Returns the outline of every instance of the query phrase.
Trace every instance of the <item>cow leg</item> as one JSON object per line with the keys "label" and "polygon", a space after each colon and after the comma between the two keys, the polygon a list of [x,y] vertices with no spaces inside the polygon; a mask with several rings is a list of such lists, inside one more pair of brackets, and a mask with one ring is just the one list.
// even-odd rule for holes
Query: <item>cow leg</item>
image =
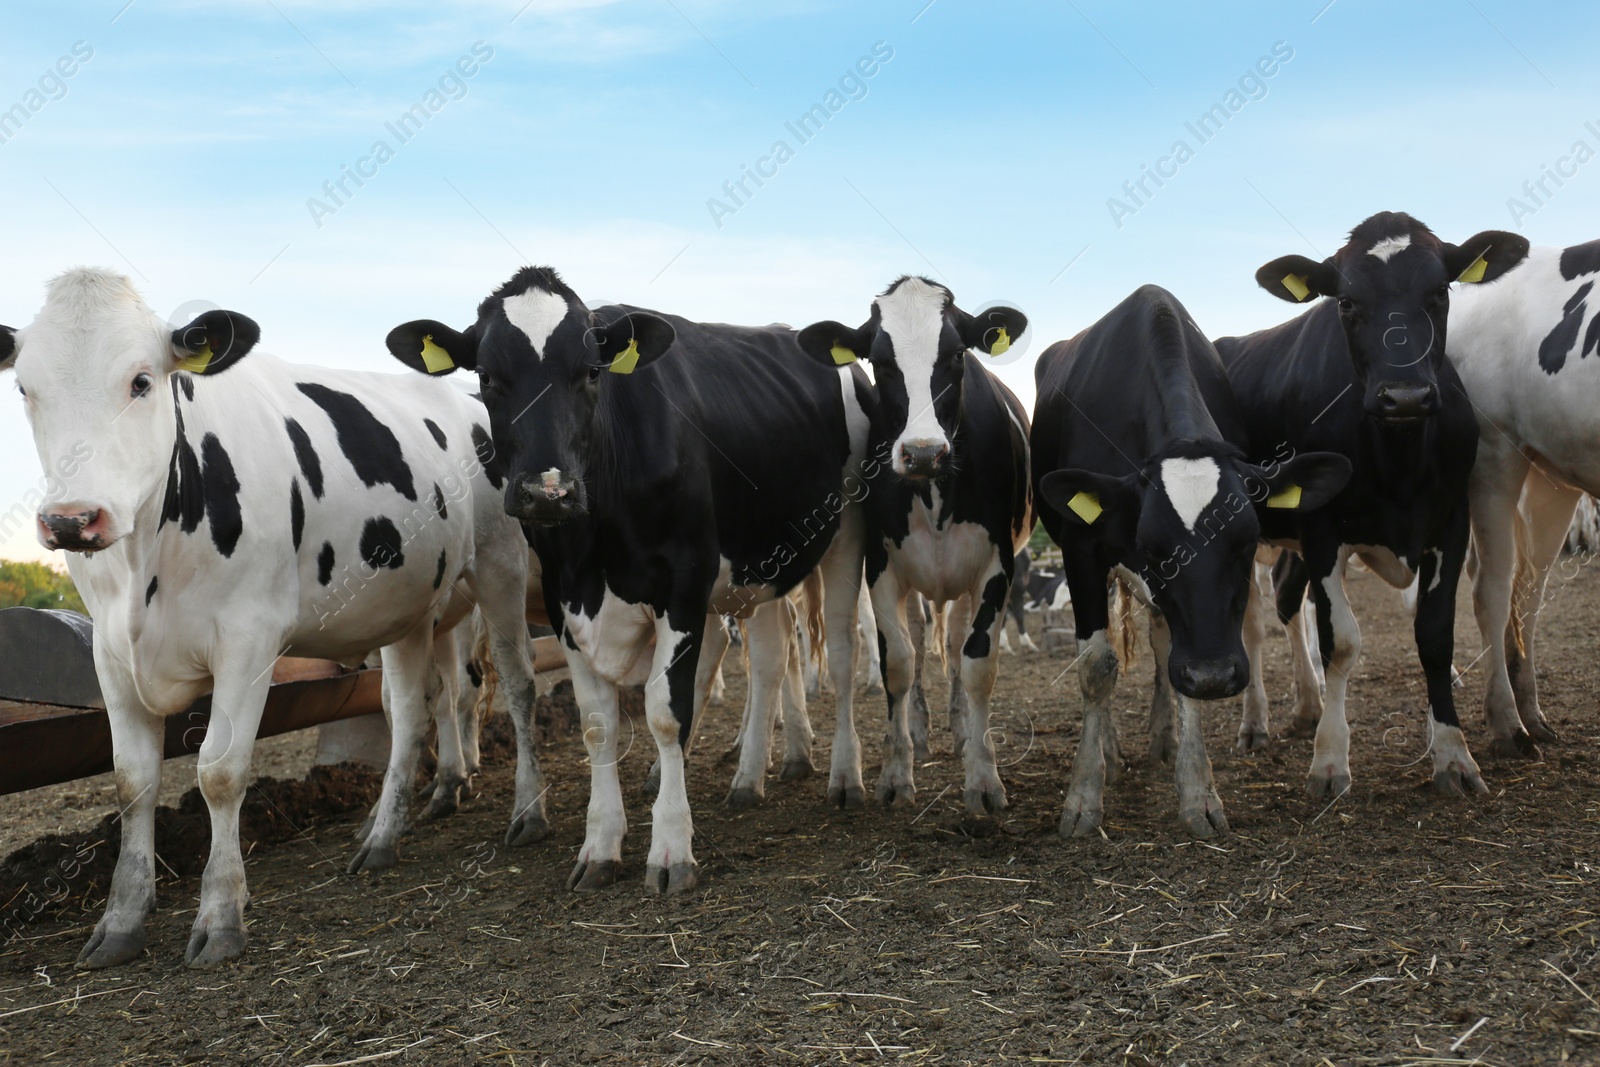
{"label": "cow leg", "polygon": [[[477,630],[481,624],[477,613],[455,630],[458,636],[457,653],[459,664],[457,694],[457,721],[459,726],[467,783],[464,795],[470,796],[475,793],[474,781],[481,772],[480,738],[482,723],[482,714],[478,700],[481,683],[472,662],[477,645]],[[474,683],[475,675],[480,681]]]}
{"label": "cow leg", "polygon": [[[718,686],[723,685],[721,667],[727,651],[732,643],[728,626],[719,614],[708,614],[701,654],[695,681],[695,719],[689,736],[682,749],[687,759],[695,749],[704,717],[702,713],[709,703],[721,703],[721,696],[715,696]],[[753,690],[747,684],[746,701],[740,728],[724,759],[737,758],[750,709]],[[642,791],[645,796],[652,798],[658,794],[660,778],[659,761],[655,761],[649,770]]]}
{"label": "cow leg", "polygon": [[1307,544],[1306,562],[1309,567],[1327,683],[1327,700],[1317,728],[1307,788],[1314,799],[1335,799],[1349,790],[1351,780],[1349,764],[1349,729],[1346,713],[1346,695],[1349,677],[1359,657],[1361,645],[1360,630],[1345,593],[1344,578],[1347,556],[1344,547],[1333,544],[1319,546],[1315,551]]}
{"label": "cow leg", "polygon": [[1543,716],[1538,701],[1535,665],[1535,633],[1549,571],[1560,555],[1582,492],[1535,471],[1525,483],[1521,507],[1527,526],[1523,557],[1519,563],[1506,646],[1508,670],[1520,721],[1534,741],[1555,742],[1559,738]]}
{"label": "cow leg", "polygon": [[545,801],[547,789],[537,753],[533,712],[536,691],[523,592],[527,582],[523,555],[519,554],[503,568],[480,563],[474,574],[474,591],[489,640],[489,654],[498,677],[496,697],[511,718],[517,750],[512,817],[504,840],[512,848],[543,840],[550,830]]}
{"label": "cow leg", "polygon": [[[865,584],[862,559],[863,521],[858,509],[850,508],[841,513],[839,529],[819,565],[821,577],[824,639],[836,706],[836,727],[830,759],[829,802],[857,808],[865,801],[860,744],[854,720],[855,677],[862,644],[860,625],[862,604],[867,604],[867,618],[871,618],[870,595]],[[799,762],[795,751],[787,752],[782,774],[785,779],[805,777],[812,773],[808,739],[804,764]],[[877,639],[875,633],[871,639],[873,668],[877,668]]]}
{"label": "cow leg", "polygon": [[997,640],[1005,625],[1005,608],[1011,584],[1013,555],[1000,548],[976,589],[964,598],[969,610],[962,614],[964,639],[959,658],[959,684],[966,710],[966,726],[964,802],[971,814],[997,813],[1007,808],[1007,795],[998,771],[994,737],[990,727],[990,703],[998,666]]}
{"label": "cow leg", "polygon": [[94,646],[97,672],[106,701],[113,745],[114,774],[120,811],[121,843],[103,916],[77,958],[77,966],[87,969],[105,968],[127,962],[138,956],[146,944],[145,918],[155,902],[155,855],[154,822],[163,760],[164,719],[145,710],[126,669],[111,661],[102,641]]}
{"label": "cow leg", "polygon": [[1247,594],[1242,630],[1242,637],[1249,663],[1250,679],[1243,696],[1243,711],[1235,748],[1242,752],[1262,749],[1269,743],[1269,700],[1264,686],[1263,669],[1266,635],[1267,590],[1270,586],[1270,569],[1258,561],[1252,567],[1251,588]]}
{"label": "cow leg", "polygon": [[591,780],[584,841],[566,886],[574,892],[591,892],[614,884],[621,866],[622,842],[628,828],[619,776],[619,712],[617,684],[598,674],[586,656],[568,645],[566,655],[575,695],[583,722],[583,737],[589,761]]}
{"label": "cow leg", "polygon": [[1118,677],[1118,659],[1108,637],[1109,605],[1105,572],[1086,560],[1079,560],[1068,552],[1067,569],[1077,631],[1079,654],[1077,664],[1084,720],[1059,829],[1063,837],[1083,837],[1097,832],[1103,820],[1103,796],[1108,774],[1108,761],[1116,761],[1116,745],[1112,732],[1110,702]]}
{"label": "cow leg", "polygon": [[429,718],[429,688],[437,679],[433,656],[431,622],[425,619],[399,640],[381,650],[385,679],[389,682],[390,698],[391,754],[374,814],[372,828],[348,866],[348,873],[389,868],[398,864],[396,845],[409,824],[408,800]]}
{"label": "cow leg", "polygon": [[[792,781],[812,776],[816,772],[812,757],[814,736],[806,704],[803,678],[801,645],[797,637],[791,636],[787,643],[786,669],[780,685],[785,744],[785,753],[779,780]],[[830,675],[834,671],[830,661]]]}
{"label": "cow leg", "polygon": [[1011,602],[1010,613],[1015,621],[1019,638],[1018,642],[1020,647],[1026,651],[1035,652],[1040,650],[1026,630],[1026,622],[1025,593],[1018,589]]}
{"label": "cow leg", "polygon": [[1190,835],[1199,838],[1209,838],[1229,830],[1220,798],[1215,788],[1211,763],[1206,751],[1202,729],[1201,703],[1179,694],[1177,699],[1180,724],[1176,771],[1176,787],[1178,796],[1179,822]]}
{"label": "cow leg", "polygon": [[[674,894],[691,890],[698,884],[698,868],[692,852],[693,827],[687,794],[682,744],[689,735],[695,710],[695,679],[705,623],[705,592],[660,616],[656,623],[656,646],[645,696],[647,722],[657,745],[662,782],[653,807],[652,837],[644,880],[646,888],[653,893]],[[772,654],[759,648],[754,631],[759,628],[751,627],[750,653],[753,687],[758,662]]]}
{"label": "cow leg", "polygon": [[1493,736],[1489,752],[1499,757],[1536,758],[1537,746],[1520,721],[1507,658],[1515,649],[1510,628],[1513,579],[1517,569],[1518,499],[1532,464],[1508,442],[1486,439],[1480,441],[1478,456],[1469,483],[1471,526],[1479,566],[1474,588],[1475,614],[1484,648],[1483,669],[1486,681],[1484,711]]}
{"label": "cow leg", "polygon": [[770,763],[773,724],[787,667],[789,649],[795,644],[793,613],[786,598],[758,606],[746,623],[746,646],[749,656],[749,699],[741,733],[739,764],[724,803],[734,810],[745,810],[761,802],[765,794],[765,775]]}
{"label": "cow leg", "polygon": [[[436,739],[436,772],[433,780],[425,790],[431,797],[422,817],[435,818],[451,815],[458,810],[460,798],[468,780],[459,719],[458,693],[460,668],[455,631],[435,635],[433,640],[435,668],[439,675],[439,688],[432,705]],[[465,619],[457,627],[471,627],[470,619]]]}
{"label": "cow leg", "polygon": [[948,718],[953,741],[953,754],[958,758],[964,758],[966,742],[968,738],[968,719],[967,694],[962,682],[963,658],[963,646],[975,615],[975,599],[970,595],[964,595],[943,607],[945,614],[945,646],[943,652],[948,688]]}
{"label": "cow leg", "polygon": [[1324,704],[1325,675],[1319,672],[1320,646],[1314,612],[1305,610],[1304,600],[1284,626],[1290,647],[1294,682],[1295,711],[1287,735],[1293,737],[1313,737],[1321,718]]}
{"label": "cow leg", "polygon": [[[935,628],[930,625],[931,604],[914,591],[909,597],[906,611],[907,631],[913,647],[913,668],[910,698],[910,718],[909,727],[912,739],[914,761],[919,764],[928,762],[931,757],[929,742],[930,714],[926,698],[926,670],[930,641]],[[882,673],[881,652],[880,648],[880,677]]]}
{"label": "cow leg", "polygon": [[1171,763],[1178,747],[1174,732],[1174,694],[1171,687],[1168,667],[1171,643],[1170,628],[1163,614],[1153,606],[1149,613],[1149,637],[1154,659],[1154,688],[1150,709],[1150,742],[1149,757],[1152,764]]}
{"label": "cow leg", "polygon": [[[264,661],[258,655],[216,670],[211,717],[197,759],[200,790],[207,803],[211,825],[211,851],[202,876],[199,907],[186,948],[185,961],[192,968],[206,968],[241,955],[245,945],[244,911],[249,899],[239,838],[239,811],[249,783],[253,748],[271,681],[273,658],[270,649]],[[425,625],[419,646],[422,671],[434,669],[427,649],[431,633]],[[395,783],[402,804],[410,797],[410,776]],[[419,727],[426,722],[426,704],[414,705],[411,712]],[[416,748],[420,748],[422,730],[418,728]],[[414,758],[409,771],[415,774]]]}
{"label": "cow leg", "polygon": [[906,594],[893,572],[885,571],[871,587],[874,612],[877,621],[888,709],[887,733],[883,750],[883,765],[875,794],[882,804],[891,805],[898,801],[910,804],[915,796],[913,761],[914,753],[910,725],[914,655],[908,630]]}
{"label": "cow leg", "polygon": [[1488,789],[1467,746],[1456,715],[1452,681],[1453,631],[1456,589],[1471,533],[1465,500],[1448,523],[1442,547],[1424,552],[1419,570],[1418,601],[1414,630],[1419,657],[1425,674],[1430,710],[1430,746],[1434,759],[1433,783],[1436,790],[1457,796],[1467,791],[1486,793]]}

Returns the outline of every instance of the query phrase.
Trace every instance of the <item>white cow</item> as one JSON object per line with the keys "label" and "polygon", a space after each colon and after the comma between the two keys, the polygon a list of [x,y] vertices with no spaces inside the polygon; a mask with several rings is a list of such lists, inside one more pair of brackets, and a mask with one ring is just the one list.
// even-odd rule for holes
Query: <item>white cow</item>
{"label": "white cow", "polygon": [[[1494,735],[1492,750],[1501,755],[1534,755],[1536,742],[1557,740],[1539,708],[1534,672],[1533,633],[1546,576],[1561,548],[1582,492],[1600,492],[1600,297],[1600,241],[1567,248],[1535,248],[1521,265],[1489,285],[1464,287],[1454,296],[1449,318],[1448,355],[1460,374],[1479,418],[1480,440],[1470,487],[1472,522],[1479,567],[1475,590],[1476,615],[1486,650],[1486,715]],[[1513,577],[1517,578],[1518,611],[1512,616]]]}
{"label": "white cow", "polygon": [[[245,359],[260,336],[255,322],[234,313],[211,310],[177,331],[158,319],[122,275],[80,268],[53,279],[36,321],[22,330],[0,329],[0,369],[14,366],[41,461],[56,484],[38,515],[39,538],[46,548],[67,550],[67,565],[96,622],[95,661],[110,720],[123,838],[105,912],[78,960],[82,967],[114,966],[140,954],[154,894],[154,819],[165,719],[211,691],[212,717],[199,754],[198,777],[212,820],[212,846],[185,958],[192,967],[213,965],[243,952],[247,887],[238,838],[238,814],[250,776],[252,750],[276,658],[282,653],[355,662],[379,646],[392,697],[394,742],[374,825],[351,869],[392,866],[426,724],[435,619],[453,626],[477,599],[491,629],[494,661],[525,739],[532,689],[522,605],[528,554],[518,525],[503,514],[480,404],[439,382],[291,365],[264,354]],[[546,826],[537,764],[528,747],[529,765],[518,769],[517,819],[533,833]]]}

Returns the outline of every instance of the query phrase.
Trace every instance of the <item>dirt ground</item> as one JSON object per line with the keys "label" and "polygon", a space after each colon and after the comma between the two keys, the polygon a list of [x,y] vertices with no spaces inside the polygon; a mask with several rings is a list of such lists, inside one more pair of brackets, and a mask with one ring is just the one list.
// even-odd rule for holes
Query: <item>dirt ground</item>
{"label": "dirt ground", "polygon": [[[1399,595],[1365,575],[1351,582],[1366,649],[1352,684],[1354,790],[1329,807],[1301,790],[1311,742],[1285,739],[1249,757],[1233,751],[1239,702],[1225,701],[1207,715],[1206,736],[1233,833],[1215,842],[1193,843],[1177,832],[1170,769],[1146,765],[1149,651],[1117,690],[1118,728],[1131,764],[1108,793],[1104,837],[1065,842],[1055,833],[1080,722],[1076,679],[1065,656],[1006,656],[993,701],[1011,807],[998,819],[967,818],[946,729],[935,723],[935,762],[920,768],[915,806],[839,813],[824,806],[825,777],[769,784],[765,806],[739,815],[721,807],[732,767],[715,759],[733,738],[744,678],[731,671],[728,704],[711,711],[689,778],[703,888],[686,898],[654,899],[641,886],[650,809],[639,793],[654,748],[640,727],[622,767],[633,823],[622,884],[589,897],[562,888],[583,834],[587,776],[581,739],[568,735],[543,749],[555,833],[544,843],[510,852],[502,844],[513,778],[504,759],[487,771],[480,795],[452,819],[416,828],[398,869],[374,878],[343,875],[357,815],[327,820],[249,856],[251,944],[241,962],[207,973],[181,965],[200,880],[163,871],[147,954],[123,969],[81,975],[72,962],[102,903],[91,891],[37,917],[0,950],[0,1059],[15,1063],[766,1064],[837,1062],[1167,1064],[1600,1064],[1600,770],[1594,702],[1600,578],[1578,567],[1558,583],[1541,629],[1545,710],[1564,739],[1535,764],[1487,760],[1477,636],[1465,597],[1457,622],[1460,709],[1493,791],[1485,799],[1444,799],[1429,791],[1422,681]],[[4,837],[93,827],[112,802],[104,786],[81,783],[6,801]],[[1289,659],[1279,638],[1266,666],[1276,728],[1288,719]],[[880,696],[861,698],[868,787],[875,783],[883,710]],[[818,769],[826,768],[834,706],[826,697],[812,703]],[[273,759],[292,765],[292,743],[280,741]]]}

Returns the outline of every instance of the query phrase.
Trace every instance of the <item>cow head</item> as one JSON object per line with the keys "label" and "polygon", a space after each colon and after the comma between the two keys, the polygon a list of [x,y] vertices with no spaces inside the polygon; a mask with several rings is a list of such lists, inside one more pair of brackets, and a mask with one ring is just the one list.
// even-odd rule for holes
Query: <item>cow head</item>
{"label": "cow head", "polygon": [[808,354],[832,367],[866,357],[872,364],[879,398],[881,429],[892,446],[891,463],[895,472],[909,479],[924,480],[937,475],[946,464],[960,417],[966,351],[972,349],[998,356],[1026,330],[1028,320],[1019,310],[995,306],[973,316],[956,307],[949,289],[921,277],[902,276],[874,300],[869,320],[857,330],[832,321],[815,323],[801,331],[798,341]]}
{"label": "cow head", "polygon": [[1303,256],[1284,256],[1265,265],[1255,274],[1259,285],[1281,299],[1301,304],[1322,295],[1335,298],[1357,379],[1362,384],[1364,409],[1369,416],[1390,423],[1411,423],[1435,414],[1441,405],[1437,372],[1444,358],[1450,282],[1477,283],[1492,281],[1525,259],[1530,245],[1524,237],[1502,231],[1483,231],[1457,246],[1440,241],[1424,224],[1403,213],[1384,212],[1367,219],[1352,231],[1344,247],[1320,263]]}
{"label": "cow head", "polygon": [[44,548],[86,552],[102,551],[130,533],[142,508],[162,493],[172,464],[177,422],[171,376],[177,372],[210,375],[226,370],[250,351],[261,335],[255,322],[234,313],[213,309],[176,331],[150,311],[126,277],[104,270],[76,269],[51,281],[45,304],[33,323],[20,331],[0,333],[0,366],[13,365],[49,489],[37,513],[37,535]]}
{"label": "cow head", "polygon": [[387,337],[389,351],[405,365],[433,376],[451,373],[458,368],[476,371],[490,420],[495,453],[507,471],[506,512],[524,522],[553,526],[584,514],[589,506],[588,482],[599,420],[608,401],[615,405],[617,390],[641,388],[622,377],[643,369],[670,349],[676,334],[668,321],[646,312],[614,309],[605,317],[592,313],[552,269],[526,267],[479,305],[476,322],[459,332],[433,320],[418,320],[396,327]]}
{"label": "cow head", "polygon": [[1170,627],[1169,678],[1178,692],[1195,699],[1218,699],[1239,693],[1249,681],[1249,665],[1240,635],[1260,528],[1258,508],[1312,509],[1323,505],[1343,488],[1352,470],[1347,459],[1332,453],[1307,453],[1262,467],[1247,462],[1236,451],[1214,442],[1178,442],[1147,463],[1140,473],[1120,477],[1073,469],[1054,471],[1041,478],[1040,493],[1070,527],[1095,529],[1113,557],[1132,563],[1140,572]]}

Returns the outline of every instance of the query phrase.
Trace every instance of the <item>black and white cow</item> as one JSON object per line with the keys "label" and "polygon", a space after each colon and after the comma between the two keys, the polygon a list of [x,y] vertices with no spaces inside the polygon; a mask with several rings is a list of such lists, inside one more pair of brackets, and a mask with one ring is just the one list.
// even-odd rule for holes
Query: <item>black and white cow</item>
{"label": "black and white cow", "polygon": [[[1025,619],[1029,582],[1032,571],[1032,554],[1025,548],[1016,554],[1012,583],[1008,597],[1007,614],[1015,622],[1019,637],[1018,645],[1029,651],[1038,651],[1038,647],[1027,632]],[[1001,638],[1001,652],[1013,653],[1006,631],[1002,625]]]}
{"label": "black and white cow", "polygon": [[1478,563],[1474,602],[1485,649],[1485,709],[1493,734],[1492,750],[1501,755],[1537,755],[1536,742],[1557,740],[1540,709],[1535,674],[1535,629],[1548,571],[1559,555],[1581,495],[1600,490],[1600,292],[1600,240],[1565,248],[1531,249],[1525,262],[1497,282],[1464,290],[1452,301],[1448,352],[1472,401],[1480,428],[1480,443],[1470,485],[1473,532]]}
{"label": "black and white cow", "polygon": [[[374,825],[351,868],[393,866],[427,718],[427,690],[434,675],[434,622],[448,629],[478,602],[495,633],[494,658],[524,736],[532,692],[522,608],[528,553],[516,524],[505,517],[478,454],[488,448],[487,415],[475,401],[440,384],[288,364],[252,350],[260,335],[255,322],[231,312],[210,311],[176,331],[152,314],[124,276],[80,268],[54,279],[35,322],[20,331],[0,330],[0,367],[14,366],[39,453],[55,487],[37,517],[44,547],[66,550],[69,569],[96,622],[95,661],[112,728],[123,840],[105,912],[78,961],[89,968],[123,963],[140,953],[155,889],[154,814],[162,760],[163,720],[210,690],[213,714],[199,753],[198,781],[211,813],[212,843],[186,959],[194,967],[215,964],[242,952],[247,891],[237,832],[253,745],[277,656],[287,654],[356,662],[380,646],[393,712],[393,748]],[[535,761],[529,797],[542,797]],[[542,824],[542,798],[525,813]]]}
{"label": "black and white cow", "polygon": [[[660,777],[644,883],[654,892],[688,891],[698,883],[682,748],[711,674],[696,678],[707,611],[746,615],[751,661],[774,665],[751,683],[766,687],[756,707],[771,707],[784,680],[790,620],[775,601],[822,565],[829,660],[843,719],[847,718],[856,656],[855,609],[860,569],[860,537],[851,472],[865,449],[871,388],[859,370],[807,361],[788,328],[707,325],[620,305],[590,310],[552,270],[526,267],[482,303],[475,322],[460,332],[430,320],[407,323],[389,333],[388,348],[402,363],[428,373],[476,369],[491,420],[495,449],[506,465],[505,509],[526,524],[541,563],[547,608],[565,646],[589,748],[592,782],[586,837],[568,886],[592,891],[616,880],[626,823],[618,774],[618,683],[647,661],[646,714],[659,753]],[[746,736],[735,790],[760,790],[769,741]],[[851,759],[850,745],[835,742],[834,760]],[[767,728],[773,716],[751,713],[746,721]]]}
{"label": "black and white cow", "polygon": [[[1343,487],[1350,466],[1342,457],[1317,453],[1283,456],[1260,466],[1247,462],[1242,448],[1247,436],[1218,353],[1176,298],[1163,288],[1144,285],[1082,334],[1048,347],[1035,366],[1038,394],[1032,440],[1040,518],[1063,551],[1080,649],[1078,672],[1084,707],[1084,726],[1060,827],[1063,836],[1087,836],[1102,825],[1104,782],[1119,768],[1120,756],[1109,703],[1118,675],[1107,590],[1110,577],[1118,575],[1150,610],[1151,643],[1157,658],[1157,697],[1152,706],[1152,757],[1175,761],[1180,823],[1193,835],[1208,837],[1228,828],[1203,742],[1198,701],[1229,697],[1245,689],[1249,667],[1241,637],[1261,523],[1257,511],[1313,509]],[[1168,684],[1177,691],[1178,736],[1175,744]]]}
{"label": "black and white cow", "polygon": [[[908,594],[919,591],[937,605],[970,596],[970,625],[955,632],[964,636],[950,711],[957,752],[965,756],[964,802],[971,812],[999,811],[1007,805],[989,726],[989,704],[1015,557],[1032,532],[1033,517],[1028,470],[1028,417],[1018,400],[969,350],[999,355],[1026,330],[1027,319],[1013,308],[993,307],[974,316],[956,307],[949,289],[918,276],[900,277],[874,300],[868,321],[854,329],[832,321],[815,323],[800,332],[801,346],[824,366],[863,358],[872,362],[878,401],[865,468],[870,486],[864,505],[867,517],[866,572],[877,622],[891,724],[876,796],[886,804],[914,798],[914,750],[908,706],[914,670],[905,603]],[[859,778],[853,782],[830,782],[830,799],[849,807],[862,803]]]}
{"label": "black and white cow", "polygon": [[[1414,632],[1428,693],[1434,786],[1445,792],[1487,790],[1459,727],[1451,687],[1455,593],[1469,538],[1467,486],[1480,436],[1471,404],[1445,351],[1451,282],[1489,282],[1524,259],[1528,241],[1513,234],[1487,230],[1458,245],[1447,244],[1410,215],[1385,212],[1361,222],[1334,256],[1320,262],[1295,254],[1269,262],[1256,273],[1261,288],[1293,304],[1329,297],[1293,321],[1244,337],[1217,340],[1256,453],[1281,448],[1335,451],[1350,459],[1354,471],[1344,491],[1324,508],[1270,519],[1262,531],[1267,540],[1298,549],[1308,568],[1326,677],[1326,705],[1318,725],[1307,789],[1316,797],[1342,795],[1350,785],[1346,688],[1360,651],[1359,631],[1342,580],[1347,560],[1355,554],[1399,589],[1420,580]],[[1240,728],[1266,734],[1263,706],[1261,721]]]}

